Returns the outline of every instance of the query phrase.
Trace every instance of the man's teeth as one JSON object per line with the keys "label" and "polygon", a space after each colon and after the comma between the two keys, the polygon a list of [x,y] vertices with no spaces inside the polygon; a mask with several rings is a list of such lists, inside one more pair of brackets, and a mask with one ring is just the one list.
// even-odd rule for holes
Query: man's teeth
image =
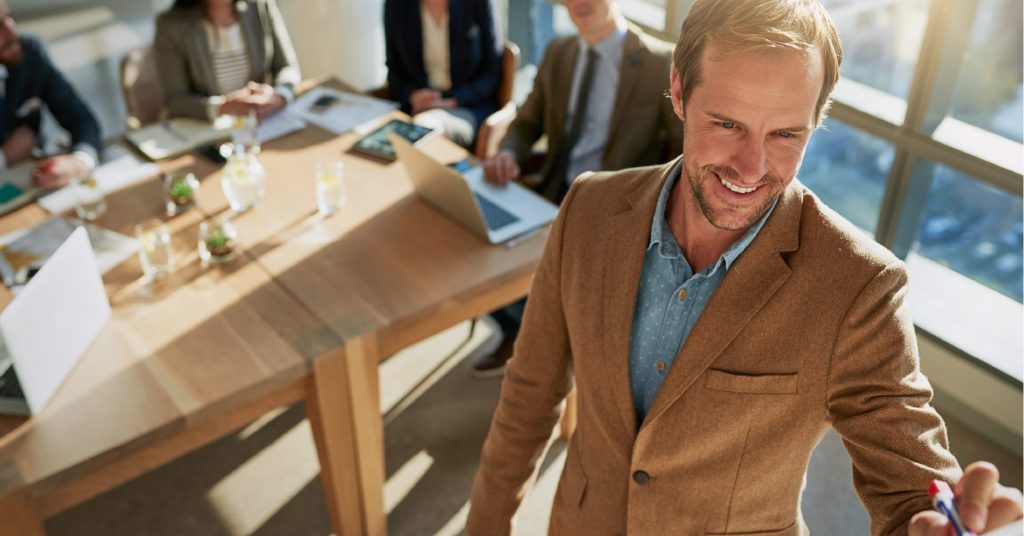
{"label": "man's teeth", "polygon": [[744,194],[750,193],[756,190],[756,187],[747,188],[743,188],[735,185],[721,177],[719,177],[720,182],[726,187],[732,191],[737,193]]}

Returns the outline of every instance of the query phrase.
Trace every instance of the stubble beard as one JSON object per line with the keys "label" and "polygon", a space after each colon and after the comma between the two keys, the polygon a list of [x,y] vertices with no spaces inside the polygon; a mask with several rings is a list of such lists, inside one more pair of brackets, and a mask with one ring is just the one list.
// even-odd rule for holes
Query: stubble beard
{"label": "stubble beard", "polygon": [[[712,164],[702,166],[684,158],[687,176],[695,199],[705,219],[716,228],[728,231],[743,231],[748,229],[758,221],[770,207],[774,198],[780,192],[776,192],[782,182],[780,178],[768,175],[762,179],[762,185],[759,189],[767,188],[772,191],[770,195],[764,197],[763,203],[747,215],[739,214],[732,216],[717,213],[710,203],[705,187],[707,181],[719,182],[715,174],[732,182],[737,181],[738,174],[731,168]],[[727,204],[726,208],[744,209],[742,205]]]}

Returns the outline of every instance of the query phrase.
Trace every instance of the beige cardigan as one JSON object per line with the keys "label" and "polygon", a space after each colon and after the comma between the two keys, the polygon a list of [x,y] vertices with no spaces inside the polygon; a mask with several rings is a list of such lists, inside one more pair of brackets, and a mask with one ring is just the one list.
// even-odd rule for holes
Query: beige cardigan
{"label": "beige cardigan", "polygon": [[[154,52],[165,103],[169,116],[185,116],[206,118],[210,97],[216,97],[216,77],[213,66],[201,6],[185,9],[170,9],[157,18]],[[252,81],[270,84],[289,101],[293,99],[295,86],[301,79],[295,52],[279,11],[274,0],[238,0],[235,5],[239,21],[248,46]]]}
{"label": "beige cardigan", "polygon": [[578,394],[578,427],[570,443],[551,514],[551,535],[682,535],[729,534],[788,536],[808,533],[800,512],[800,497],[811,452],[831,425],[842,437],[853,462],[853,482],[871,517],[873,534],[904,534],[911,515],[930,506],[926,491],[931,478],[956,481],[961,471],[948,449],[944,423],[930,405],[932,391],[919,366],[914,329],[906,301],[907,279],[904,264],[828,208],[798,181],[792,181],[756,238],[730,269],[679,353],[643,423],[637,423],[628,370],[628,352],[637,288],[659,190],[673,164],[582,176],[569,191],[555,223],[536,275],[472,492],[467,528],[471,536],[506,535],[574,375]]}

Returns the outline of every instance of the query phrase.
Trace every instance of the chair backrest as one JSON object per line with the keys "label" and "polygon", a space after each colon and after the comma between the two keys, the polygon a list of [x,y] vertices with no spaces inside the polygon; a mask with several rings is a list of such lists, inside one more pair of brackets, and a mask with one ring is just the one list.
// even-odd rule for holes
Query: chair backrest
{"label": "chair backrest", "polygon": [[497,102],[499,109],[511,101],[515,82],[515,76],[518,65],[520,50],[516,44],[506,40],[504,47],[502,58],[502,78],[498,89]]}
{"label": "chair backrest", "polygon": [[163,96],[157,73],[151,45],[140,48],[130,51],[123,59],[120,66],[120,84],[128,116],[126,121],[128,129],[134,129],[159,120],[163,106]]}

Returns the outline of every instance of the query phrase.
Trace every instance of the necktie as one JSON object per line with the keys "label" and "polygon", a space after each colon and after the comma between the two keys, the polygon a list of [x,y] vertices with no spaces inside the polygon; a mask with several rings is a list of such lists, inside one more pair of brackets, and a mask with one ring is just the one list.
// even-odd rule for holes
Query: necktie
{"label": "necktie", "polygon": [[576,105],[571,126],[558,147],[556,157],[541,188],[541,192],[543,196],[559,204],[568,189],[566,178],[567,169],[573,147],[579,139],[586,114],[594,73],[599,56],[593,48],[588,48],[587,60],[582,79],[576,94]]}

